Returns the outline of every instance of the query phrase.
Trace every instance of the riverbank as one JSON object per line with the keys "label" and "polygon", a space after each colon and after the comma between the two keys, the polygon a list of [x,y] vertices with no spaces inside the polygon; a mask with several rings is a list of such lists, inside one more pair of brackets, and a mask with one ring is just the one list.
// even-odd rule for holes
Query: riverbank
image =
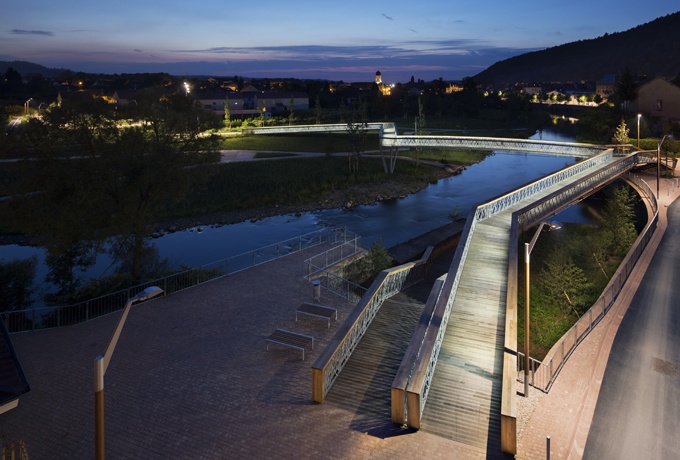
{"label": "riverbank", "polygon": [[372,205],[391,200],[404,198],[422,190],[431,183],[460,173],[465,167],[446,166],[433,168],[432,179],[429,183],[413,179],[406,181],[391,180],[377,184],[358,184],[342,189],[323,194],[313,201],[302,203],[267,206],[235,211],[228,211],[184,218],[169,219],[155,225],[154,231],[160,233],[210,225],[224,225],[235,224],[247,221],[256,221],[271,217],[334,209],[349,209],[363,205]]}

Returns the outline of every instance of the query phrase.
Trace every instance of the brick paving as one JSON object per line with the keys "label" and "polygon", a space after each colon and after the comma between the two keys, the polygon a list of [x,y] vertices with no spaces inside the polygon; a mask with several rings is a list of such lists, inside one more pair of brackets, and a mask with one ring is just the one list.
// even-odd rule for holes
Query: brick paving
{"label": "brick paving", "polygon": [[[323,291],[320,303],[338,309],[338,321],[328,329],[325,323],[308,317],[295,322],[295,309],[303,302],[312,301],[312,288],[304,279],[304,259],[326,248],[317,247],[169,296],[133,306],[105,377],[106,454],[113,459],[223,459],[278,458],[315,459],[486,458],[487,452],[430,434],[395,429],[386,413],[384,430],[373,430],[370,434],[353,429],[356,413],[328,402],[317,406],[311,400],[311,365],[350,311],[353,305]],[[93,364],[95,356],[103,354],[119,316],[114,314],[87,323],[59,329],[17,334],[11,336],[31,386],[31,392],[20,400],[19,407],[0,416],[0,434],[6,441],[25,441],[31,459],[85,459],[94,457],[94,428]],[[551,458],[581,458],[608,355],[616,330],[651,255],[644,255],[615,306],[573,353],[547,396],[533,390],[536,406],[521,424],[517,459],[546,459],[546,436],[551,436]],[[265,338],[278,327],[315,336],[315,347],[302,362],[299,351],[275,346],[265,351]],[[676,189],[661,197],[667,204],[679,195]],[[660,229],[666,228],[665,209],[662,203]],[[652,240],[658,242],[661,232]]]}
{"label": "brick paving", "polygon": [[[295,321],[295,309],[303,302],[312,301],[312,288],[304,279],[303,259],[327,249],[319,246],[173,295],[133,305],[105,377],[105,446],[108,459],[215,459],[286,458],[307,459],[440,458],[454,455],[458,458],[485,458],[485,452],[424,433],[396,430],[386,413],[384,429],[369,434],[352,429],[356,413],[328,403],[317,405],[311,401],[311,365],[350,311],[353,305],[324,291],[319,303],[338,308],[338,322],[332,321],[330,330],[324,321],[302,317]],[[72,327],[12,335],[12,339],[31,386],[31,392],[21,399],[19,407],[0,416],[0,427],[7,440],[25,441],[31,459],[85,459],[94,457],[94,414],[93,365],[95,356],[103,354],[120,315],[114,314]],[[265,340],[277,327],[315,336],[315,346],[302,362],[300,351],[276,346],[265,352]]]}

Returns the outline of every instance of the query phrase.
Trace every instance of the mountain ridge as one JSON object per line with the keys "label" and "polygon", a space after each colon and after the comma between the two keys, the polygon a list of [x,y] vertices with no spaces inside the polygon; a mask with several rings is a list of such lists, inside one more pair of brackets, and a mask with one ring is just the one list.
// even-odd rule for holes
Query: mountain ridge
{"label": "mountain ridge", "polygon": [[659,18],[626,31],[609,34],[593,39],[581,40],[527,53],[497,62],[478,74],[473,78],[479,83],[496,85],[519,82],[578,81],[596,81],[608,74],[617,74],[628,68],[635,74],[651,77],[660,76],[674,77],[680,73],[680,61],[676,60],[680,53],[680,11]]}

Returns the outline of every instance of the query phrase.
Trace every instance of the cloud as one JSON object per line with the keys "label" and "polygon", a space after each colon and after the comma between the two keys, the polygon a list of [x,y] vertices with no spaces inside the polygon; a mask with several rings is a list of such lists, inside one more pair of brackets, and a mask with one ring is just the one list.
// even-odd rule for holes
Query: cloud
{"label": "cloud", "polygon": [[393,21],[395,20],[391,17],[383,13],[382,12],[382,16],[387,19],[391,21]]}
{"label": "cloud", "polygon": [[338,46],[308,45],[281,46],[245,47],[231,47],[225,46],[197,49],[169,50],[174,54],[182,54],[195,57],[202,56],[203,59],[212,60],[211,56],[219,56],[223,59],[245,62],[259,61],[292,61],[305,62],[341,59],[373,60],[380,59],[411,59],[426,55],[456,56],[483,53],[497,48],[478,40],[462,39],[460,40],[412,40],[390,45]]}
{"label": "cloud", "polygon": [[33,30],[13,29],[9,32],[12,34],[19,35],[32,35],[53,36],[53,32],[47,31]]}
{"label": "cloud", "polygon": [[140,49],[133,49],[134,52],[138,53],[142,53],[144,51]]}

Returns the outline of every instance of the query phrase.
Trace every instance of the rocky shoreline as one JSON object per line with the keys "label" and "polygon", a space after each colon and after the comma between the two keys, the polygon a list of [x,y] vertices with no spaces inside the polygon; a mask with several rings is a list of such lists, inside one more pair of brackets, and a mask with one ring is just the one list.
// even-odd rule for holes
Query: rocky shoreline
{"label": "rocky shoreline", "polygon": [[[171,220],[163,222],[156,226],[156,232],[174,231],[203,226],[236,224],[247,221],[256,221],[270,217],[331,209],[349,209],[361,205],[374,205],[384,201],[402,198],[419,191],[429,185],[415,180],[409,183],[403,183],[394,181],[378,184],[362,184],[320,196],[318,200],[306,203],[289,205],[279,205],[255,208],[239,211],[232,211]],[[436,180],[451,176],[457,172],[449,168],[438,170],[436,174]]]}

